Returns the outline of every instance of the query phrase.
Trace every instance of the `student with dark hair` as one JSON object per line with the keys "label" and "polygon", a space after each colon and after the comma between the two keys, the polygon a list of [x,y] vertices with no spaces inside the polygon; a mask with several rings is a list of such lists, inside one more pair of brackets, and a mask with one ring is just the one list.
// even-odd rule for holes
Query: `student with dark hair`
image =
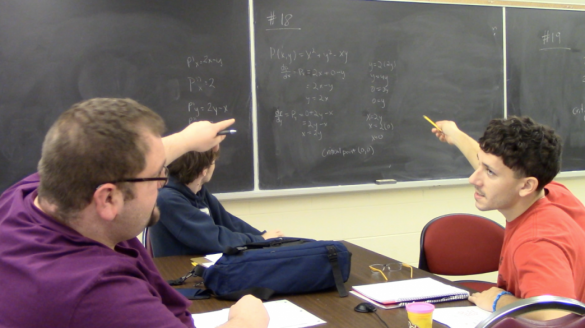
{"label": "student with dark hair", "polygon": [[[191,303],[163,279],[146,250],[136,237],[147,226],[157,222],[159,214],[156,204],[157,190],[168,181],[166,164],[188,151],[204,151],[218,145],[224,139],[216,134],[234,123],[233,119],[216,123],[202,122],[193,123],[182,131],[163,138],[164,126],[162,118],[150,109],[130,99],[97,98],[76,104],[60,115],[45,137],[38,173],[30,175],[6,190],[0,197],[0,316],[0,327],[93,327],[126,328],[195,327],[187,308]],[[221,327],[267,327],[269,318],[260,300],[248,295],[232,306],[228,322]]]}
{"label": "student with dark hair", "polygon": [[[490,122],[483,136],[477,142],[457,128],[455,122],[441,121],[436,124],[442,131],[435,128],[431,129],[441,141],[457,146],[476,170],[468,179],[475,188],[475,205],[480,211],[497,210],[506,218],[506,229],[498,273],[498,286],[483,292],[472,294],[468,299],[487,311],[496,310],[519,299],[543,295],[563,296],[585,302],[585,207],[565,186],[552,180],[560,170],[562,143],[560,138],[553,130],[526,117],[511,117],[507,119],[495,119]],[[548,310],[531,313],[532,318],[542,320],[552,319],[567,314],[561,311]]]}
{"label": "student with dark hair", "polygon": [[202,152],[188,152],[169,165],[170,182],[159,191],[157,202],[161,215],[160,222],[149,229],[154,256],[190,255],[197,254],[203,255],[223,252],[226,248],[283,236],[282,232],[278,230],[261,232],[242,220],[226,211],[217,198],[210,193],[204,185],[211,180],[215,167],[215,162],[219,156],[219,149]]}

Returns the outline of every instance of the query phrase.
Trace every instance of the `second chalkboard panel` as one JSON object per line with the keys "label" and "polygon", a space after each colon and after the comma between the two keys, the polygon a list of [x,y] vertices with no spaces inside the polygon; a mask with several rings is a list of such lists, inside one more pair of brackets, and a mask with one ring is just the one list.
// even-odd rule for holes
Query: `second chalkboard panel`
{"label": "second chalkboard panel", "polygon": [[506,12],[507,41],[508,115],[528,115],[538,122],[551,126],[564,140],[562,171],[585,170],[585,107],[585,16],[584,12],[517,8],[508,8]]}
{"label": "second chalkboard panel", "polygon": [[256,76],[258,104],[258,136],[260,189],[276,189],[373,183],[376,179],[394,179],[398,181],[411,181],[467,177],[472,172],[471,167],[457,149],[440,143],[430,131],[432,126],[422,118],[424,114],[435,120],[446,119],[455,120],[461,128],[477,138],[491,119],[503,115],[503,75],[502,8],[474,6],[363,1],[305,0],[259,0],[254,2]]}

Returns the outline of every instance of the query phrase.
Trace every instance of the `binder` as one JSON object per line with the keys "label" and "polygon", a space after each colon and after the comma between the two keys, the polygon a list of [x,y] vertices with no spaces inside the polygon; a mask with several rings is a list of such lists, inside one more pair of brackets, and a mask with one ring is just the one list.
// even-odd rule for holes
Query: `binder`
{"label": "binder", "polygon": [[402,307],[411,302],[417,301],[423,302],[435,303],[458,300],[467,299],[470,295],[468,291],[463,289],[448,285],[431,278],[420,278],[411,280],[393,281],[367,285],[353,286],[352,294],[368,300],[377,305],[383,308],[393,308]]}

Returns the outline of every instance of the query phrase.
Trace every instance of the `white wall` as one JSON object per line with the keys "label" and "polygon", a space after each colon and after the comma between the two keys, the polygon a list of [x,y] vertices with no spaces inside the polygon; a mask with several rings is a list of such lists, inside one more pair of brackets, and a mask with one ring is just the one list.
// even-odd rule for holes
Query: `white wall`
{"label": "white wall", "polygon": [[[299,196],[243,200],[227,200],[221,201],[227,210],[259,229],[281,229],[289,236],[304,237],[325,240],[345,240],[392,258],[406,262],[416,266],[418,262],[420,232],[426,223],[436,217],[444,214],[461,212],[482,215],[505,225],[503,217],[497,211],[481,212],[474,207],[473,186],[460,186],[420,188],[321,195]],[[585,178],[565,178],[557,180],[566,185],[581,201],[585,203]],[[495,274],[488,274],[479,278],[495,281]]]}
{"label": "white wall", "polygon": [[[570,4],[585,5],[585,0],[509,0],[510,1],[514,1],[532,3],[544,3],[563,4]],[[507,0],[502,0],[502,2],[504,2],[509,1]]]}

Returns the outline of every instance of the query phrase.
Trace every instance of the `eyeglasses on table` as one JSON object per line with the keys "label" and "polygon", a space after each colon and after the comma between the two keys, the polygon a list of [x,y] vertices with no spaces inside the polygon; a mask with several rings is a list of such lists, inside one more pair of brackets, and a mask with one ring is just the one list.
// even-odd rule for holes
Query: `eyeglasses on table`
{"label": "eyeglasses on table", "polygon": [[389,280],[384,272],[388,272],[386,273],[401,271],[403,267],[411,268],[410,269],[410,277],[412,280],[413,276],[413,267],[406,263],[398,262],[392,262],[394,263],[380,264],[371,264],[369,267],[372,272],[377,272],[381,274],[387,282]]}

